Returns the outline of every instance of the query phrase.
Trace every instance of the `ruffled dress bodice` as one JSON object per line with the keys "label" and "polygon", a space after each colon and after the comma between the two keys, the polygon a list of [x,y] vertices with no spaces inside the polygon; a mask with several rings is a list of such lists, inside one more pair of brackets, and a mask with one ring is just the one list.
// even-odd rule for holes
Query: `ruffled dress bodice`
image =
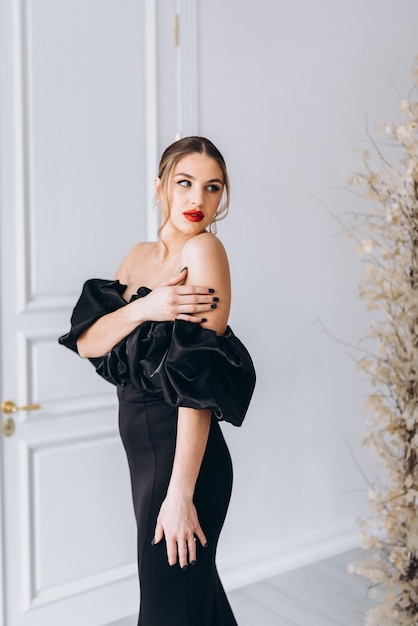
{"label": "ruffled dress bodice", "polygon": [[[198,324],[181,320],[170,322],[147,322],[142,324],[114,346],[111,351],[101,357],[89,359],[95,367],[98,374],[108,381],[118,386],[130,384],[139,390],[151,393],[161,393],[168,404],[177,407],[183,406],[197,409],[210,408],[219,419],[227,421],[237,426],[241,425],[247,411],[255,385],[255,371],[250,355],[242,343],[228,326],[224,335],[219,337],[213,330],[203,328]],[[70,331],[58,339],[61,344],[77,353],[77,339],[99,318],[129,304],[122,298],[127,286],[117,281],[90,279],[84,284],[82,292],[72,314]],[[151,290],[141,286],[131,300],[147,296]]]}

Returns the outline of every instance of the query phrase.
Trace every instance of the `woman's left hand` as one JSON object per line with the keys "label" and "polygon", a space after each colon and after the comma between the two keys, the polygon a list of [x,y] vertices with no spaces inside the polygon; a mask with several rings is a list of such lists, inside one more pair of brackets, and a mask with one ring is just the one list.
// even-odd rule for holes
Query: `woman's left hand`
{"label": "woman's left hand", "polygon": [[162,504],[157,520],[153,543],[157,544],[165,537],[167,550],[167,554],[169,565],[174,566],[177,561],[182,569],[186,569],[189,564],[194,565],[196,562],[196,537],[205,548],[207,541],[198,519],[197,511],[192,499],[181,494],[171,493],[169,492]]}

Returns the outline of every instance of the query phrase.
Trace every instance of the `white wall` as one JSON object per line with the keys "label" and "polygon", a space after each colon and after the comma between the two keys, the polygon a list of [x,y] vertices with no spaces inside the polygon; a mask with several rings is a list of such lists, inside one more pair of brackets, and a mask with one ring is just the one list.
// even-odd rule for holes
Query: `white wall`
{"label": "white wall", "polygon": [[344,348],[326,335],[318,319],[339,339],[357,344],[370,321],[356,291],[361,266],[352,241],[348,241],[322,204],[339,216],[359,208],[361,202],[347,191],[347,180],[360,161],[353,149],[366,144],[366,114],[371,129],[383,120],[400,117],[398,89],[405,96],[412,86],[410,72],[417,49],[418,4],[411,0],[351,0],[233,1],[213,0],[199,3],[200,53],[200,132],[217,142],[227,160],[232,180],[233,200],[229,216],[218,231],[228,250],[232,268],[234,299],[231,325],[253,353],[259,383],[243,429],[224,428],[233,455],[235,470],[235,489],[220,548],[220,564],[229,586],[353,546],[358,541],[355,519],[366,511],[366,486],[355,465],[345,441],[368,472],[372,469],[368,454],[360,450],[358,439],[364,428],[363,398],[366,388]]}

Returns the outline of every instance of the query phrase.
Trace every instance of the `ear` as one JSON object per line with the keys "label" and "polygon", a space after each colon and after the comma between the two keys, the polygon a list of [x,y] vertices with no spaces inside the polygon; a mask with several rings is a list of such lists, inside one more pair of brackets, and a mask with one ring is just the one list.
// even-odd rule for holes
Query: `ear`
{"label": "ear", "polygon": [[158,204],[160,201],[159,193],[160,191],[161,183],[161,179],[157,177],[154,180],[154,184],[155,200]]}

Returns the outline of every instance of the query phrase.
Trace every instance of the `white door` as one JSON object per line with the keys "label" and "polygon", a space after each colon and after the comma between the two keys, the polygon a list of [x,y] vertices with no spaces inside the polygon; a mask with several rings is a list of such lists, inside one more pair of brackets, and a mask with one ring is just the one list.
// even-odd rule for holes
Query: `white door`
{"label": "white door", "polygon": [[148,226],[146,214],[151,192],[145,182],[154,168],[156,121],[146,112],[155,100],[153,37],[156,26],[153,2],[131,0],[2,0],[0,7],[0,190],[0,234],[1,238],[0,317],[1,346],[0,401],[12,401],[17,407],[40,402],[42,409],[3,414],[0,419],[12,418],[15,430],[0,436],[1,467],[0,518],[1,523],[0,620],[6,626],[101,626],[136,613],[138,604],[135,534],[127,465],[117,431],[117,412],[114,388],[100,379],[91,365],[57,344],[57,337],[69,329],[69,315],[85,278],[94,277],[111,278],[127,247],[146,236]]}

